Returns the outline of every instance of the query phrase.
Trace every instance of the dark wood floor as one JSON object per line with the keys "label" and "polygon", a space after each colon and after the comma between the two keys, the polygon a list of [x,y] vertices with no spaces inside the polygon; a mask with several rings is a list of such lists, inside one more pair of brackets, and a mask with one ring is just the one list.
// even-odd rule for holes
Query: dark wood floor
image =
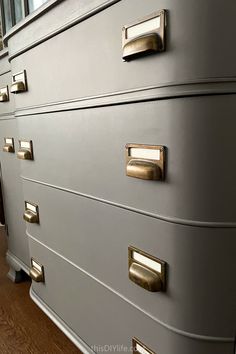
{"label": "dark wood floor", "polygon": [[32,301],[29,296],[30,281],[18,284],[12,283],[7,277],[8,267],[5,261],[6,245],[5,234],[0,229],[0,353],[3,354],[7,353],[22,354],[28,353],[37,354],[82,354],[40,309]]}

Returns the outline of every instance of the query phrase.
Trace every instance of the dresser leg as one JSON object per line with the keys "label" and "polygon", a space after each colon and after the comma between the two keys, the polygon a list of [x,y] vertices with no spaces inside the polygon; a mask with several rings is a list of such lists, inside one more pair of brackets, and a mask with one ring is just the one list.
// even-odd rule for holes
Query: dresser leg
{"label": "dresser leg", "polygon": [[7,275],[10,280],[15,283],[18,283],[23,281],[24,279],[25,281],[25,275],[23,271],[21,270],[16,270],[12,267],[10,265],[10,267],[9,271]]}
{"label": "dresser leg", "polygon": [[15,256],[8,250],[7,254],[6,255],[6,259],[9,266],[9,271],[7,275],[10,280],[15,283],[18,283],[23,281],[27,279],[29,279],[28,274],[29,274],[29,270],[27,266]]}

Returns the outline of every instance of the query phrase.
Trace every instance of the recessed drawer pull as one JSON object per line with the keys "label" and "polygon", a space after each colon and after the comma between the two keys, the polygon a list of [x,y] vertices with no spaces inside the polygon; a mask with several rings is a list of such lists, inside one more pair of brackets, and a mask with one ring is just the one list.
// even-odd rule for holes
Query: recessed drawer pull
{"label": "recessed drawer pull", "polygon": [[23,217],[26,222],[31,223],[35,223],[39,224],[39,210],[38,205],[30,203],[26,201],[25,204],[25,211]]}
{"label": "recessed drawer pull", "polygon": [[152,162],[140,160],[131,160],[128,162],[127,169],[127,175],[133,177],[148,180],[160,180],[161,178],[161,169],[157,165]]}
{"label": "recessed drawer pull", "polygon": [[149,291],[156,292],[165,291],[166,284],[165,283],[166,263],[157,258],[150,255],[134,247],[130,246],[128,250],[129,252],[129,279],[138,285]]}
{"label": "recessed drawer pull", "polygon": [[126,175],[132,177],[147,180],[164,180],[164,170],[165,150],[163,146],[152,145],[134,144],[126,144]]}
{"label": "recessed drawer pull", "polygon": [[123,50],[123,58],[126,62],[139,57],[142,55],[146,55],[161,51],[161,42],[159,37],[156,33],[152,33],[150,34],[144,35],[129,41],[124,45]]}
{"label": "recessed drawer pull", "polygon": [[122,57],[124,61],[129,61],[137,58],[144,55],[161,52],[165,50],[165,10],[161,10],[143,18],[131,24],[124,26],[122,30],[123,55]]}
{"label": "recessed drawer pull", "polygon": [[162,284],[160,276],[156,273],[149,269],[137,263],[133,262],[129,269],[129,278],[134,282],[147,290],[154,292],[156,292],[161,291],[162,287]]}
{"label": "recessed drawer pull", "polygon": [[34,159],[33,154],[33,145],[32,141],[26,141],[20,140],[19,143],[20,150],[17,153],[17,157],[18,159],[27,160],[32,160]]}
{"label": "recessed drawer pull", "polygon": [[14,139],[12,138],[4,138],[4,141],[5,145],[3,146],[3,150],[4,152],[13,153],[15,152],[14,143]]}
{"label": "recessed drawer pull", "polygon": [[5,87],[0,89],[0,102],[5,102],[9,101],[9,99],[8,86]]}
{"label": "recessed drawer pull", "polygon": [[44,267],[33,259],[34,258],[31,258],[31,262],[30,277],[36,282],[44,282]]}
{"label": "recessed drawer pull", "polygon": [[11,93],[13,93],[15,94],[27,91],[27,83],[26,76],[26,72],[25,70],[21,72],[13,75],[12,78]]}

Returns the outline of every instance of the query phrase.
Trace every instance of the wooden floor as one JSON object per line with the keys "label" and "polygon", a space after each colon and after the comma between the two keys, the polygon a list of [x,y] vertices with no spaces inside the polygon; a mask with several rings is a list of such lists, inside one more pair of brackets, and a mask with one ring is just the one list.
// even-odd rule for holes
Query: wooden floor
{"label": "wooden floor", "polygon": [[8,267],[5,261],[6,245],[5,234],[0,230],[0,353],[25,354],[29,353],[36,354],[81,354],[81,353],[39,308],[33,302],[29,296],[30,281],[18,284],[12,283],[7,277]]}

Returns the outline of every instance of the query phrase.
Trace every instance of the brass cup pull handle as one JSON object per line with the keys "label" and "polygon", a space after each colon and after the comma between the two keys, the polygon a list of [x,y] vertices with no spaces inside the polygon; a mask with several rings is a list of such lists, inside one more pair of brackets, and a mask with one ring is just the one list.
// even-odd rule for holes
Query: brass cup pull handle
{"label": "brass cup pull handle", "polygon": [[162,177],[162,172],[159,166],[154,163],[150,161],[141,160],[135,159],[131,159],[128,163],[126,168],[126,172],[127,176],[148,180],[160,180]]}
{"label": "brass cup pull handle", "polygon": [[157,292],[162,291],[162,281],[160,276],[155,272],[151,270],[140,264],[133,262],[130,267],[129,270],[129,276],[130,280],[147,290],[153,292]]}
{"label": "brass cup pull handle", "polygon": [[1,93],[0,96],[0,102],[6,102],[10,99],[8,99],[8,95],[5,93]]}
{"label": "brass cup pull handle", "polygon": [[31,151],[27,150],[19,150],[17,153],[17,157],[18,159],[27,160],[31,160],[33,159]]}
{"label": "brass cup pull handle", "polygon": [[38,214],[33,212],[34,211],[29,210],[25,210],[23,217],[26,222],[33,223],[39,223],[39,218]]}
{"label": "brass cup pull handle", "polygon": [[4,152],[13,153],[15,152],[14,147],[11,145],[5,145],[3,148],[3,150]]}
{"label": "brass cup pull handle", "polygon": [[29,274],[32,280],[34,280],[36,282],[44,282],[44,275],[43,271],[40,271],[36,269],[33,266],[30,270],[30,273]]}
{"label": "brass cup pull handle", "polygon": [[125,44],[123,48],[123,60],[128,61],[139,57],[142,55],[146,55],[161,51],[162,50],[161,41],[158,34],[156,33],[148,33],[148,34],[137,37],[133,39],[132,39]]}
{"label": "brass cup pull handle", "polygon": [[15,93],[25,92],[26,90],[26,86],[24,82],[22,81],[15,81],[11,86],[11,91],[10,89],[11,93],[17,94]]}

